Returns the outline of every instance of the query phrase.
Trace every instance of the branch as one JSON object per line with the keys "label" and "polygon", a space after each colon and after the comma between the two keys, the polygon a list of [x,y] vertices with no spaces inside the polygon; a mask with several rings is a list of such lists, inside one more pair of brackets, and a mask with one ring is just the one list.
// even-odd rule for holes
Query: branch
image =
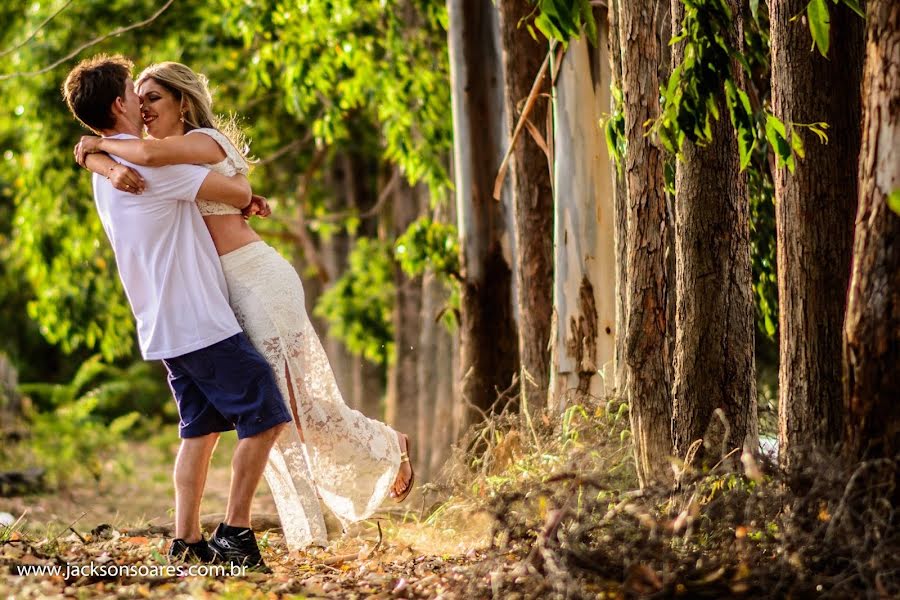
{"label": "branch", "polygon": [[[262,166],[276,160],[284,155],[295,151],[311,141],[313,136],[313,129],[310,127],[302,139],[295,140],[281,147],[265,158],[255,163],[255,166]],[[254,103],[252,102],[245,106],[245,112]],[[320,113],[313,121],[320,119],[323,114]]]}
{"label": "branch", "polygon": [[500,200],[502,188],[508,166],[509,161],[514,149],[516,142],[524,127],[540,93],[540,89],[546,74],[549,64],[550,58],[556,47],[557,43],[554,39],[546,55],[532,86],[532,88],[526,100],[522,113],[515,128],[507,150],[499,168],[495,182],[493,192],[493,196],[495,200]]}
{"label": "branch", "polygon": [[171,6],[174,0],[168,0],[160,9],[148,18],[144,20],[125,27],[121,27],[101,36],[84,43],[62,58],[43,68],[36,71],[26,72],[19,72],[8,74],[0,75],[0,81],[2,81],[20,76],[27,77],[39,75],[46,73],[74,57],[84,50],[110,38],[147,25],[154,21]]}
{"label": "branch", "polygon": [[[370,208],[364,212],[358,215],[358,219],[365,219],[374,216],[380,211],[384,204],[389,198],[391,193],[399,182],[399,169],[394,169],[392,176],[380,193],[376,203]],[[328,215],[324,215],[312,221],[311,224],[315,224],[323,222],[336,222],[355,215],[354,211],[344,211]]]}
{"label": "branch", "polygon": [[0,53],[0,58],[4,57],[22,47],[32,40],[38,33],[73,2],[73,0],[67,0],[61,7],[42,22],[21,42],[1,52]]}
{"label": "branch", "polygon": [[295,140],[289,143],[284,145],[265,158],[255,163],[255,166],[262,166],[272,162],[285,155],[299,149],[309,141],[311,137],[311,133],[309,131],[304,138]]}

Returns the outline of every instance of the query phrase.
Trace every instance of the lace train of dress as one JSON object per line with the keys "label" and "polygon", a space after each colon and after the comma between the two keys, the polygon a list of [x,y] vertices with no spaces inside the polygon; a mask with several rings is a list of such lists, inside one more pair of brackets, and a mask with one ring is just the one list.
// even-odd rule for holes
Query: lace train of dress
{"label": "lace train of dress", "polygon": [[314,544],[324,545],[328,539],[316,491],[343,525],[369,517],[387,497],[400,467],[400,448],[394,431],[386,425],[345,406],[326,355],[306,311],[302,282],[291,264],[264,242],[254,242],[221,257],[232,307],[239,322],[253,344],[271,365],[286,402],[291,404],[288,379],[296,402],[289,407],[303,434],[304,444],[295,426],[286,427],[271,451],[265,476],[274,498],[288,546],[296,550]]}
{"label": "lace train of dress", "polygon": [[[344,525],[369,517],[385,499],[400,468],[400,448],[394,432],[388,426],[346,406],[338,389],[330,364],[306,312],[302,283],[293,266],[264,242],[254,242],[220,257],[229,292],[230,302],[240,324],[251,341],[272,367],[285,401],[290,404],[289,381],[296,403],[290,407],[295,423],[303,430],[304,444],[295,426],[286,427],[272,449],[264,475],[273,495],[288,547],[300,550],[312,544],[327,545],[327,532],[318,496]],[[204,134],[215,140],[226,153],[226,159],[207,167],[226,176],[249,173],[248,163],[224,134],[215,129],[199,128],[187,134]],[[204,215],[240,213],[237,209],[221,203],[198,201],[198,210]]]}

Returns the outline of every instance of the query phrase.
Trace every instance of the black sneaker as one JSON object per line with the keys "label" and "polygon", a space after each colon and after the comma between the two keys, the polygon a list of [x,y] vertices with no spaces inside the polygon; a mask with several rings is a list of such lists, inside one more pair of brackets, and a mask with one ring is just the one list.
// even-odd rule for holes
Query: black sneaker
{"label": "black sneaker", "polygon": [[232,527],[220,522],[209,542],[209,547],[214,556],[215,562],[228,563],[243,566],[256,572],[272,573],[262,558],[252,529],[248,528]]}
{"label": "black sneaker", "polygon": [[214,555],[210,549],[207,541],[201,537],[200,541],[193,543],[186,543],[181,537],[173,540],[168,551],[168,556],[170,563],[177,562],[196,562],[209,563],[213,561]]}

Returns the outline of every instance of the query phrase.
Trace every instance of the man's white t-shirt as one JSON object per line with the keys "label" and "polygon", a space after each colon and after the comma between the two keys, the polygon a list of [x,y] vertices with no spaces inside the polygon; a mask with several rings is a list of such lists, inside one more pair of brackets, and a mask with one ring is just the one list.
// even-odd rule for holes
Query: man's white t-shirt
{"label": "man's white t-shirt", "polygon": [[[116,190],[104,176],[93,174],[93,187],[96,206],[104,229],[113,247],[119,274],[136,319],[141,352],[146,360],[176,357],[214,344],[242,331],[228,303],[227,285],[215,247],[195,203],[196,194],[209,172],[206,168],[193,165],[174,165],[155,168],[139,166],[114,156],[115,160],[138,171],[147,183],[141,196]],[[126,134],[110,136],[119,139],[135,138]]]}

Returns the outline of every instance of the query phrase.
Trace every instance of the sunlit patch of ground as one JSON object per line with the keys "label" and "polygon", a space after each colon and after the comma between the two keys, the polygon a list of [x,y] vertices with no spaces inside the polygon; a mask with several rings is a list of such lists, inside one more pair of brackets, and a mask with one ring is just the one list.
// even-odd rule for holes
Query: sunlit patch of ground
{"label": "sunlit patch of ground", "polygon": [[[433,497],[426,513],[421,496],[413,494],[401,507],[389,502],[374,519],[353,525],[343,536],[335,536],[327,549],[304,552],[289,552],[278,530],[258,531],[265,559],[274,572],[270,575],[251,573],[238,577],[202,577],[138,576],[116,577],[50,575],[2,578],[0,597],[39,598],[51,596],[86,597],[203,597],[220,594],[235,598],[280,596],[298,594],[302,597],[434,597],[448,594],[466,583],[462,566],[480,559],[489,541],[491,518],[486,514],[453,502],[437,506]],[[0,499],[0,511],[23,517],[13,532],[0,539],[0,573],[17,564],[42,565],[104,565],[163,566],[168,539],[152,528],[171,522],[172,490],[170,471],[178,439],[166,436],[151,443],[131,444],[132,474],[117,480],[75,487],[55,494]],[[229,461],[235,440],[224,437],[214,457],[202,509],[203,514],[224,513],[230,477]],[[254,514],[272,516],[276,512],[268,488],[263,482],[254,501]],[[98,531],[101,524],[112,526]]]}

